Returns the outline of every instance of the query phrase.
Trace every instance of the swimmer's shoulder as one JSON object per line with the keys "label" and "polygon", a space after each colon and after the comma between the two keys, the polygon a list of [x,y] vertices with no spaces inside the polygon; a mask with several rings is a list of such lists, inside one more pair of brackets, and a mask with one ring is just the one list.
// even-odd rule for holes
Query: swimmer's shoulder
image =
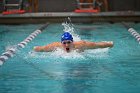
{"label": "swimmer's shoulder", "polygon": [[77,45],[86,44],[86,41],[80,40],[82,41],[75,41],[74,44]]}
{"label": "swimmer's shoulder", "polygon": [[87,41],[75,41],[74,43],[74,47],[77,49],[81,49],[85,48],[86,42]]}

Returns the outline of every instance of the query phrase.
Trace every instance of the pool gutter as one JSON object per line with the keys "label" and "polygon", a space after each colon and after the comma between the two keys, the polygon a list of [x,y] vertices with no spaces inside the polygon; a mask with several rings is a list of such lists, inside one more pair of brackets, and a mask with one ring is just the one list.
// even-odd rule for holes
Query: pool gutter
{"label": "pool gutter", "polygon": [[49,12],[33,13],[16,14],[6,15],[4,15],[0,14],[0,24],[34,24],[50,22],[51,23],[56,23],[65,22],[68,17],[70,17],[73,23],[84,23],[101,22],[124,22],[122,21],[129,22],[140,22],[140,12],[126,11],[124,12],[108,12],[92,13],[82,13],[66,12]]}

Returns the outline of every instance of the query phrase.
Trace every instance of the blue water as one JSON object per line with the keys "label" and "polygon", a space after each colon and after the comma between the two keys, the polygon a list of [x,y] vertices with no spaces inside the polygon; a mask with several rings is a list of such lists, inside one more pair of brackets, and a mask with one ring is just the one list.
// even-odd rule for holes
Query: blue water
{"label": "blue water", "polygon": [[[110,24],[108,23],[96,23],[92,24],[76,24],[72,25],[74,33],[78,36],[79,39],[98,42],[103,41],[114,41],[114,48],[97,49],[87,50],[81,53],[74,52],[67,54],[65,54],[60,50],[48,53],[39,53],[33,51],[33,47],[36,46],[45,45],[56,41],[60,41],[60,37],[63,32],[64,28],[61,24],[51,24],[40,34],[31,42],[24,48],[17,51],[13,58],[8,59],[0,68],[0,93],[140,93],[140,44],[136,40],[127,30],[121,23]],[[39,24],[37,25],[0,25],[0,54],[4,52],[5,50],[10,48],[16,45],[20,42],[24,40],[27,36],[43,24]],[[130,23],[132,27],[134,27],[140,34],[140,24],[136,24]]]}

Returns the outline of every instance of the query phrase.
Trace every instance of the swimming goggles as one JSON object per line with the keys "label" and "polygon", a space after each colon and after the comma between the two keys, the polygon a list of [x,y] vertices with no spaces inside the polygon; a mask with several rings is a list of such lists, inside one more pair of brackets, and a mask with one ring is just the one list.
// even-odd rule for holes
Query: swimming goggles
{"label": "swimming goggles", "polygon": [[72,43],[72,41],[63,41],[62,44],[68,44]]}

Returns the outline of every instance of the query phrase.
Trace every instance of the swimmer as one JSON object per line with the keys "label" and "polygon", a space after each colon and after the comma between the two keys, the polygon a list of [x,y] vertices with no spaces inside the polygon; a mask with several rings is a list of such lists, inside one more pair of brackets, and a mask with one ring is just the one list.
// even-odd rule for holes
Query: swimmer
{"label": "swimmer", "polygon": [[50,52],[56,50],[56,48],[60,48],[67,52],[68,53],[72,51],[73,50],[83,51],[87,49],[93,49],[102,48],[113,47],[113,42],[96,42],[82,41],[84,40],[80,41],[73,41],[73,39],[72,35],[68,32],[64,32],[64,33],[61,37],[61,42],[56,42],[49,44],[45,46],[35,46],[34,49],[36,52]]}

